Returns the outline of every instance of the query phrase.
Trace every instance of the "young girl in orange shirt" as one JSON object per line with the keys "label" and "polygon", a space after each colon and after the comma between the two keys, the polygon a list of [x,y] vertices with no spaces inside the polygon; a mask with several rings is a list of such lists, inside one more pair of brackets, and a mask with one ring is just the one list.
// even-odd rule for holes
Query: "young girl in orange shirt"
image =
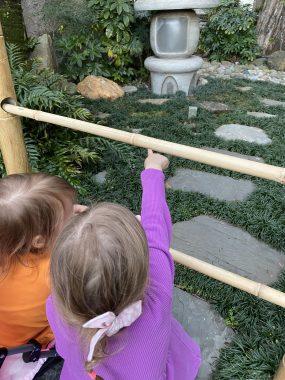
{"label": "young girl in orange shirt", "polygon": [[[48,323],[45,310],[45,302],[50,293],[49,274],[50,253],[56,238],[66,222],[74,212],[75,190],[65,181],[59,177],[38,173],[36,174],[24,174],[8,176],[0,180],[0,327],[0,347],[10,348],[25,344],[31,339],[35,339],[44,347],[53,340],[53,334]],[[15,355],[7,357],[0,371],[0,379],[12,380],[21,367],[21,377],[15,377],[25,379],[25,373],[35,368],[34,363],[24,364],[20,356]]]}

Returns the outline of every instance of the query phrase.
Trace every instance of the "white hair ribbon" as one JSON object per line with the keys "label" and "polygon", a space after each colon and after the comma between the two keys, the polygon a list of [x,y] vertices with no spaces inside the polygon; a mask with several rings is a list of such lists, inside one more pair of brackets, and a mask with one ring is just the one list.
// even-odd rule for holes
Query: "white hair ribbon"
{"label": "white hair ribbon", "polygon": [[113,312],[107,312],[92,319],[83,324],[83,328],[87,328],[98,329],[98,330],[91,339],[89,351],[87,359],[88,361],[92,361],[94,350],[98,342],[106,335],[109,337],[115,334],[123,328],[129,326],[138,319],[142,312],[142,301],[137,301],[124,309],[117,317]]}

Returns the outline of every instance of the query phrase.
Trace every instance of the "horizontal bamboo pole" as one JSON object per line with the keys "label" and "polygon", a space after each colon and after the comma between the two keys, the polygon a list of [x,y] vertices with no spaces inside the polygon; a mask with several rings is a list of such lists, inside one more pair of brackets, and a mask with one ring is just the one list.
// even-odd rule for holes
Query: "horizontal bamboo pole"
{"label": "horizontal bamboo pole", "polygon": [[[0,147],[4,162],[7,174],[22,173],[28,172],[29,168],[27,154],[24,142],[23,132],[22,130],[21,121],[19,117],[7,114],[0,106]],[[0,104],[3,99],[11,97],[14,98],[16,97],[11,73],[2,29],[1,22],[0,23]]]}
{"label": "horizontal bamboo pole", "polygon": [[3,102],[2,105],[3,110],[14,115],[25,117],[75,130],[84,132],[144,148],[149,148],[159,152],[195,161],[213,166],[238,172],[249,175],[271,180],[285,184],[285,168],[278,167],[214,152],[153,138],[133,133],[123,131],[92,123],[56,115],[50,113],[39,111],[17,106],[8,102]]}
{"label": "horizontal bamboo pole", "polygon": [[282,361],[276,374],[275,375],[273,380],[285,380],[285,356],[284,354]]}
{"label": "horizontal bamboo pole", "polygon": [[255,296],[263,299],[281,307],[285,308],[285,293],[272,288],[268,286],[251,280],[221,268],[217,267],[213,265],[202,261],[198,259],[175,250],[171,249],[170,251],[173,257],[176,262],[196,271],[203,274],[236,288],[244,291]]}

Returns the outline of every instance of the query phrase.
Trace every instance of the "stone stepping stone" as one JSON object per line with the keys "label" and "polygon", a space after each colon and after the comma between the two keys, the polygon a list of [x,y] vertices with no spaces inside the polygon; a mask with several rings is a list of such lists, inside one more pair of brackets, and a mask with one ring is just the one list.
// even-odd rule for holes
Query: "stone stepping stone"
{"label": "stone stepping stone", "polygon": [[250,279],[265,284],[269,284],[275,282],[285,266],[285,255],[253,237],[247,232],[239,228],[225,222],[209,216],[202,215],[187,221],[174,224],[172,247],[187,254]]}
{"label": "stone stepping stone", "polygon": [[247,115],[250,116],[258,118],[274,118],[278,116],[275,115],[262,112],[247,112]]}
{"label": "stone stepping stone", "polygon": [[224,176],[211,173],[187,169],[178,169],[175,173],[174,177],[168,179],[167,184],[168,188],[191,192],[198,192],[216,199],[224,201],[243,201],[255,190],[255,186],[250,180],[239,180]]}
{"label": "stone stepping stone", "polygon": [[186,331],[200,346],[202,354],[202,364],[197,379],[200,380],[208,380],[212,379],[212,374],[214,367],[214,362],[219,356],[220,349],[230,342],[234,334],[233,330],[226,326],[225,322],[209,303],[178,288],[174,288],[173,311],[174,317],[179,321]]}
{"label": "stone stepping stone", "polygon": [[252,87],[248,86],[244,86],[246,87],[236,87],[237,90],[243,93],[244,93],[248,92],[252,90]]}
{"label": "stone stepping stone", "polygon": [[139,129],[132,129],[132,133],[140,134],[143,130],[142,128],[137,128]]}
{"label": "stone stepping stone", "polygon": [[215,134],[216,136],[228,141],[231,140],[240,140],[261,145],[266,145],[271,143],[272,141],[262,129],[238,124],[226,124],[216,129]]}
{"label": "stone stepping stone", "polygon": [[265,106],[270,107],[281,107],[285,108],[285,102],[266,98],[262,98],[261,100],[260,98],[261,104],[262,102]]}
{"label": "stone stepping stone", "polygon": [[122,87],[124,92],[127,94],[129,94],[134,93],[138,91],[138,88],[135,86],[131,85],[127,85]]}
{"label": "stone stepping stone", "polygon": [[215,113],[219,113],[230,112],[231,110],[229,106],[223,103],[218,102],[204,101],[200,103],[200,107],[210,112]]}
{"label": "stone stepping stone", "polygon": [[144,104],[145,104],[162,105],[168,102],[171,99],[162,98],[159,98],[155,99],[142,99],[138,100],[139,103]]}
{"label": "stone stepping stone", "polygon": [[246,155],[230,151],[226,150],[223,149],[206,147],[205,149],[203,146],[202,150],[203,149],[219,153],[240,158],[245,159],[252,161],[261,162],[259,163],[264,163],[264,162],[263,158],[259,157]]}
{"label": "stone stepping stone", "polygon": [[101,184],[101,185],[105,183],[106,179],[107,171],[104,171],[100,172],[93,176],[93,178],[95,181],[96,182],[99,184]]}
{"label": "stone stepping stone", "polygon": [[188,119],[192,119],[197,117],[198,108],[194,106],[189,106],[188,115]]}
{"label": "stone stepping stone", "polygon": [[95,116],[101,120],[104,120],[110,117],[111,115],[109,113],[97,112],[99,113]]}

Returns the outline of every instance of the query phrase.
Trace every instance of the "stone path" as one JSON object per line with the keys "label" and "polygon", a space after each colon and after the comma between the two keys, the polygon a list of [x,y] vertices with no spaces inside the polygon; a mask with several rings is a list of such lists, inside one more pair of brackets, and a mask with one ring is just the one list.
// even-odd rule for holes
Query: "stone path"
{"label": "stone path", "polygon": [[225,344],[231,340],[234,334],[232,330],[228,327],[226,325],[223,319],[213,308],[210,304],[201,299],[181,290],[182,289],[174,288],[173,313],[175,318],[179,321],[190,336],[200,345],[203,361],[197,379],[200,380],[210,380],[213,369],[213,364],[215,360],[219,355],[219,351]]}
{"label": "stone path", "polygon": [[223,103],[217,102],[208,101],[204,101],[200,103],[200,107],[210,112],[215,113],[219,113],[230,112],[231,110],[231,108],[227,105]]}
{"label": "stone path", "polygon": [[285,255],[273,249],[264,243],[254,238],[247,232],[239,228],[212,217],[201,215],[188,221],[177,223],[174,226],[172,247],[180,251],[200,259],[258,282],[269,284],[277,280],[279,275],[285,266]]}
{"label": "stone path", "polygon": [[260,98],[261,103],[268,107],[281,107],[285,108],[285,102],[266,98],[262,98],[261,100]]}
{"label": "stone path", "polygon": [[255,186],[250,180],[238,180],[228,177],[211,173],[204,172],[188,169],[178,169],[176,172],[174,177],[170,178],[167,182],[167,186],[172,189],[193,192],[198,192],[220,200],[229,201],[243,201],[255,190]]}
{"label": "stone path", "polygon": [[262,112],[247,112],[248,117],[249,116],[252,116],[258,118],[274,118],[278,116],[275,115]]}
{"label": "stone path", "polygon": [[146,104],[161,105],[169,101],[171,99],[163,98],[156,98],[152,99],[141,99],[137,101],[142,104]]}
{"label": "stone path", "polygon": [[240,140],[261,145],[266,145],[271,143],[272,141],[262,129],[238,124],[227,124],[220,127],[215,131],[215,135],[225,140]]}

